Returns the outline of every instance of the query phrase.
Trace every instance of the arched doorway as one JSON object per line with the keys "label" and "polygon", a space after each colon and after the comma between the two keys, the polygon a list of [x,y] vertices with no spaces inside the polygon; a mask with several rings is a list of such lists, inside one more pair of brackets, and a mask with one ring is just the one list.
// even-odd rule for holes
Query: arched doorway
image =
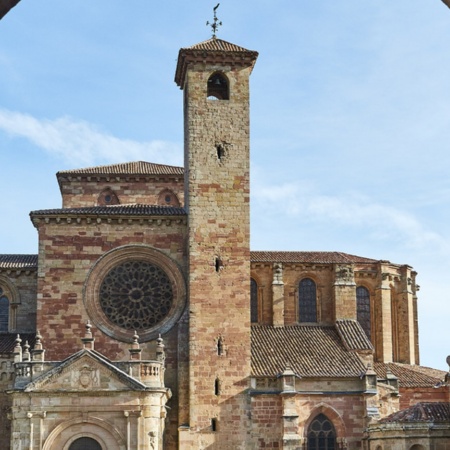
{"label": "arched doorway", "polygon": [[100,444],[95,440],[89,437],[81,437],[72,442],[69,448],[69,450],[102,450],[102,448]]}

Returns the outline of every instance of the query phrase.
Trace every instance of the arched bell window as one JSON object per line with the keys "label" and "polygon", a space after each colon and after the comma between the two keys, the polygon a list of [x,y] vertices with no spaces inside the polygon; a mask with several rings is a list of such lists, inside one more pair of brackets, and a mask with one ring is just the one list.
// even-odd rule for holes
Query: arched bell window
{"label": "arched bell window", "polygon": [[307,450],[333,450],[337,449],[336,440],[336,434],[335,429],[333,425],[329,419],[323,414],[319,414],[310,424],[308,428],[307,439]]}
{"label": "arched bell window", "polygon": [[229,83],[225,75],[219,72],[214,72],[209,78],[207,84],[207,96],[208,100],[229,100]]}
{"label": "arched bell window", "polygon": [[370,294],[367,288],[359,285],[356,289],[357,311],[357,320],[360,324],[369,339],[371,338],[371,317],[370,298]]}
{"label": "arched bell window", "polygon": [[316,284],[311,278],[305,278],[300,281],[299,286],[298,294],[299,314],[299,322],[317,322],[317,293]]}

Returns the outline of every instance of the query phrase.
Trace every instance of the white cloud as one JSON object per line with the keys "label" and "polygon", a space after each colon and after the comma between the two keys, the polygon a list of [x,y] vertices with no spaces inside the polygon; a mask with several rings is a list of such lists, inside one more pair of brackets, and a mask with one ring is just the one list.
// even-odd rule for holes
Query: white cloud
{"label": "white cloud", "polygon": [[100,130],[88,122],[65,117],[52,120],[45,119],[41,120],[29,115],[11,111],[4,109],[0,109],[0,129],[12,135],[25,138],[44,151],[72,164],[83,165],[96,165],[99,161],[114,162],[142,160],[166,164],[181,164],[182,150],[178,144],[157,140],[142,143],[137,141],[120,139]]}
{"label": "white cloud", "polygon": [[273,186],[263,185],[254,185],[252,191],[253,198],[258,204],[276,211],[280,215],[280,208],[291,217],[296,217],[300,220],[319,223],[332,223],[336,226],[342,226],[362,229],[374,240],[390,242],[401,242],[406,247],[418,249],[433,248],[439,251],[448,252],[450,245],[444,238],[437,233],[428,229],[411,213],[399,208],[375,202],[365,195],[350,193],[338,193],[334,195],[324,195],[318,192],[311,186],[293,182]]}

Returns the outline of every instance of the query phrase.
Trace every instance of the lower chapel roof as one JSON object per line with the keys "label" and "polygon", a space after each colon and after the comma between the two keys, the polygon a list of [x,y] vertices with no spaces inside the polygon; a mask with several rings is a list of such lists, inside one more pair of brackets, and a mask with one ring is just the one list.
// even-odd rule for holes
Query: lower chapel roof
{"label": "lower chapel roof", "polygon": [[356,352],[347,350],[335,326],[297,325],[279,327],[254,325],[251,331],[252,363],[253,377],[274,377],[280,374],[289,366],[295,374],[304,377],[357,377],[367,370]]}
{"label": "lower chapel roof", "polygon": [[382,363],[376,362],[374,365],[374,369],[379,379],[386,379],[388,370],[396,377],[398,378],[400,386],[404,388],[434,387],[442,383],[447,372],[422,366],[398,363]]}
{"label": "lower chapel roof", "polygon": [[380,420],[380,423],[407,423],[430,422],[450,422],[450,403],[446,402],[420,402],[408,408],[392,414]]}

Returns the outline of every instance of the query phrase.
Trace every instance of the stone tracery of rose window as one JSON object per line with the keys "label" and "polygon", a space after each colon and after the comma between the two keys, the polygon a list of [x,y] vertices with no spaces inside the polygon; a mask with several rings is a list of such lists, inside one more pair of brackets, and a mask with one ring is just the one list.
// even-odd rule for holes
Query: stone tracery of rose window
{"label": "stone tracery of rose window", "polygon": [[153,327],[163,320],[170,312],[173,302],[172,284],[168,276],[160,267],[147,261],[126,261],[112,268],[105,276],[100,286],[99,299],[101,308],[110,321],[119,327],[129,330],[141,330]]}

